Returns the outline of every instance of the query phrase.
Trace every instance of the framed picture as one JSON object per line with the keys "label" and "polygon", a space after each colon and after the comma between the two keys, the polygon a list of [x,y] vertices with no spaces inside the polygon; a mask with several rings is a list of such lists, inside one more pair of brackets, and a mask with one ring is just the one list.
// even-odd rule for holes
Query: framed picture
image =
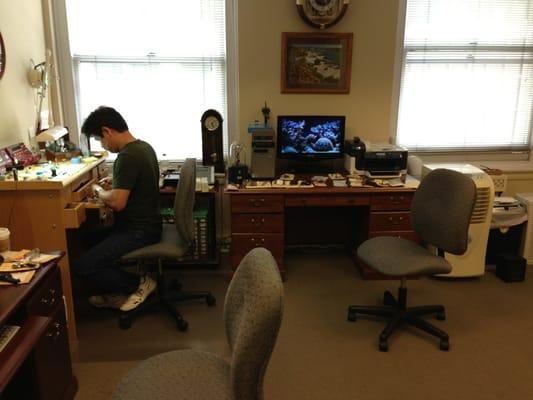
{"label": "framed picture", "polygon": [[282,32],[282,52],[281,93],[324,93],[328,94],[341,93],[349,93],[350,86],[353,33],[298,33]]}

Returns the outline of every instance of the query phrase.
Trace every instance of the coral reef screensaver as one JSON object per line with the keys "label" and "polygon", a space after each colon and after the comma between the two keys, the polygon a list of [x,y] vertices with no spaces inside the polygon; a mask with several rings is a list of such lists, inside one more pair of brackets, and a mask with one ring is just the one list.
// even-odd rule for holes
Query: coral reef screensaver
{"label": "coral reef screensaver", "polygon": [[279,117],[278,125],[280,145],[280,154],[285,155],[312,155],[329,154],[333,155],[342,153],[342,144],[344,140],[344,117]]}

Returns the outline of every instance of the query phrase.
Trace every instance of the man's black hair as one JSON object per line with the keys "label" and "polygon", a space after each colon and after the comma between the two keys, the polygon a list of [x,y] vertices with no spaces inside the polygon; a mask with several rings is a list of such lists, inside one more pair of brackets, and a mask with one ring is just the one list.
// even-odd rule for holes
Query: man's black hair
{"label": "man's black hair", "polygon": [[111,107],[101,106],[89,114],[89,115],[85,120],[81,128],[81,132],[88,138],[92,136],[101,137],[103,136],[102,129],[104,126],[119,132],[123,132],[128,130],[128,126],[121,114]]}

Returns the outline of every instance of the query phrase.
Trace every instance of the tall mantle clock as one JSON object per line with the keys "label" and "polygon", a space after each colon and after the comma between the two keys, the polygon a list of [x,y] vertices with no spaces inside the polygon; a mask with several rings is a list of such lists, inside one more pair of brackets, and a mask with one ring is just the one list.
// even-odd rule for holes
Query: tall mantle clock
{"label": "tall mantle clock", "polygon": [[298,12],[302,19],[308,24],[316,28],[323,29],[334,25],[343,17],[348,7],[349,0],[296,0],[296,4]]}
{"label": "tall mantle clock", "polygon": [[212,108],[203,113],[201,119],[202,141],[202,161],[203,165],[214,165],[215,168],[215,172],[224,172],[223,144],[222,125],[223,119],[220,113]]}

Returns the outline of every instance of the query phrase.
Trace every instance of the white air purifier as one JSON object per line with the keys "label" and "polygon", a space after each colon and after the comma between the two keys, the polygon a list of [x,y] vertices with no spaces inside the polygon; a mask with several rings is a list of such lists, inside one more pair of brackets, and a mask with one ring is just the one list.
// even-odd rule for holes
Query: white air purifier
{"label": "white air purifier", "polygon": [[516,193],[516,199],[526,208],[527,216],[527,222],[525,231],[522,236],[521,251],[522,255],[526,260],[528,265],[533,265],[533,193]]}
{"label": "white air purifier", "polygon": [[422,180],[431,171],[435,169],[442,168],[453,170],[469,176],[474,182],[476,186],[476,201],[470,222],[468,234],[469,240],[467,251],[462,255],[458,256],[453,254],[445,253],[445,258],[452,266],[452,271],[448,274],[438,275],[444,277],[458,278],[465,277],[473,277],[482,276],[485,271],[485,261],[486,251],[490,227],[494,197],[494,187],[493,180],[484,172],[478,168],[469,164],[455,163],[433,163],[431,164],[424,164],[422,168]]}

